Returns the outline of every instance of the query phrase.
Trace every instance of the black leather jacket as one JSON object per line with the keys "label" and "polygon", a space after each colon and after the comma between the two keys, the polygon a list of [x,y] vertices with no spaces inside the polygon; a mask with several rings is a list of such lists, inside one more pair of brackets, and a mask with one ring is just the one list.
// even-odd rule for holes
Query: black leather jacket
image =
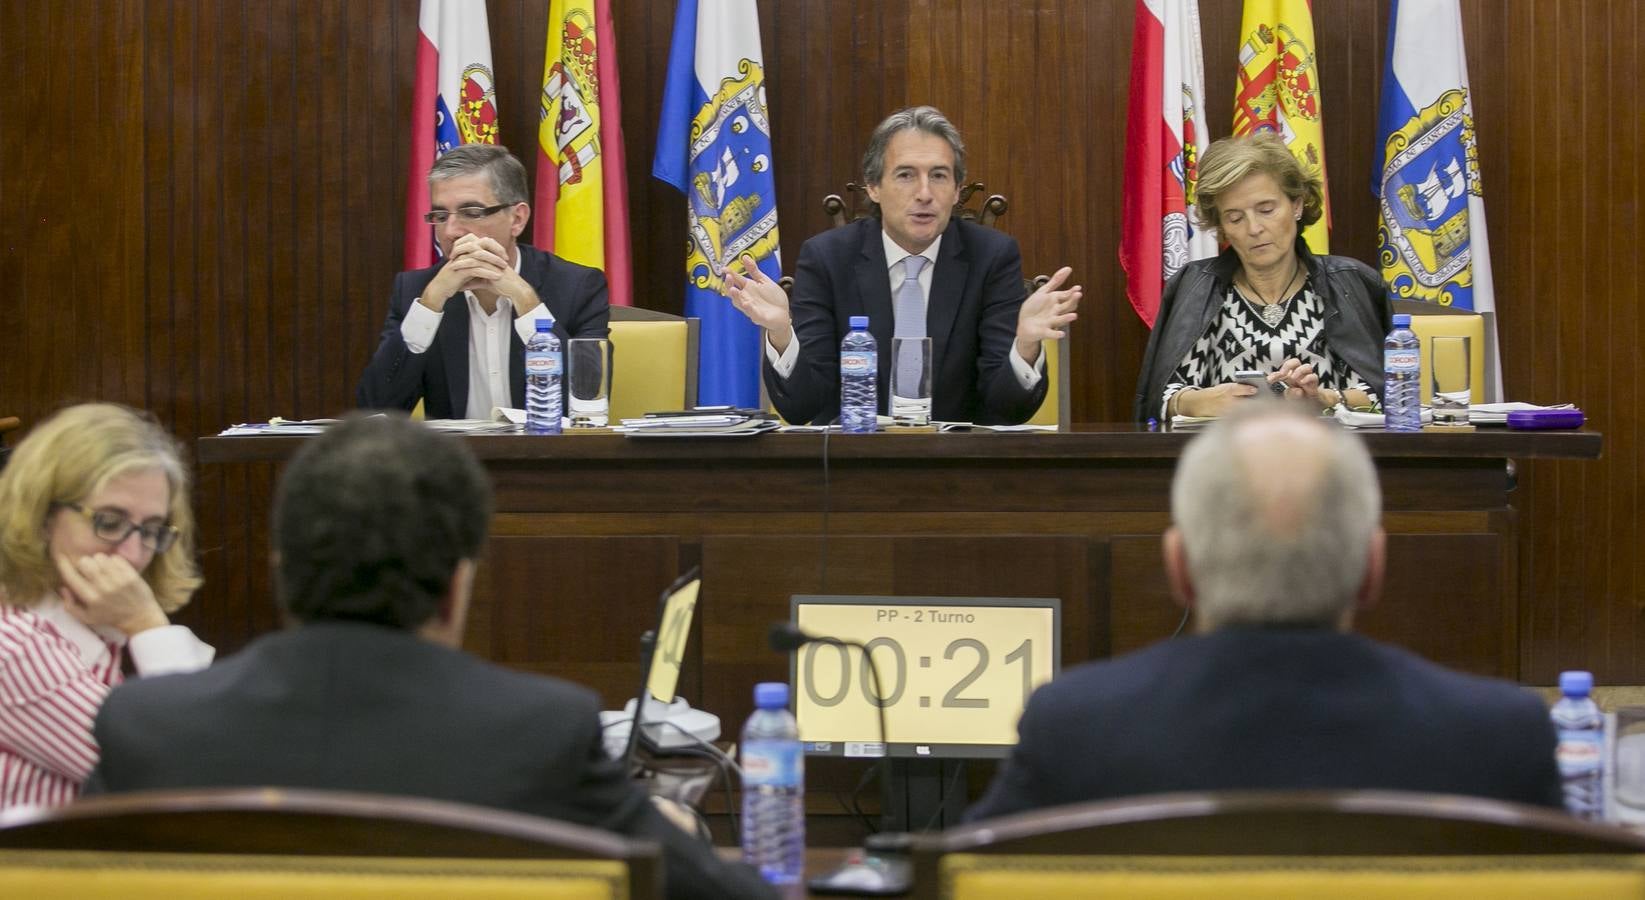
{"label": "black leather jacket", "polygon": [[[1348,257],[1312,255],[1300,234],[1295,245],[1326,310],[1324,324],[1326,342],[1333,354],[1349,366],[1379,398],[1383,389],[1382,340],[1391,328],[1391,298],[1378,273],[1360,261]],[[1167,283],[1139,375],[1133,411],[1138,423],[1158,416],[1163,389],[1194,343],[1211,327],[1240,264],[1235,252],[1230,248],[1214,258],[1191,262]]]}

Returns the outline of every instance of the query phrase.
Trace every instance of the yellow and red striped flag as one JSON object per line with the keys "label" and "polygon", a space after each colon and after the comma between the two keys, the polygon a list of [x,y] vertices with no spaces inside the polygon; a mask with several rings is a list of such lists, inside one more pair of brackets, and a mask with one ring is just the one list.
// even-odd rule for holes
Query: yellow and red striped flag
{"label": "yellow and red striped flag", "polygon": [[[1242,135],[1268,130],[1277,132],[1304,166],[1326,177],[1320,86],[1310,0],[1244,0],[1233,125],[1233,134]],[[1311,253],[1328,253],[1329,202],[1327,193],[1325,216],[1304,231]]]}
{"label": "yellow and red striped flag", "polygon": [[572,262],[599,268],[606,273],[611,305],[631,306],[633,297],[627,195],[615,42],[609,0],[550,0],[536,170],[534,244]]}

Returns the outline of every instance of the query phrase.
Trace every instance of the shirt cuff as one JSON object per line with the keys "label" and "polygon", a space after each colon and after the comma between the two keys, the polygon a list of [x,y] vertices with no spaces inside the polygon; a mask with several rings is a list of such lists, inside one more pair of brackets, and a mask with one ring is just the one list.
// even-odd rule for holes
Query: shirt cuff
{"label": "shirt cuff", "polygon": [[529,313],[517,316],[514,320],[514,326],[517,334],[520,338],[522,343],[528,343],[536,330],[536,322],[540,319],[549,319],[552,323],[553,319],[545,305],[540,303]]}
{"label": "shirt cuff", "polygon": [[1009,354],[1010,365],[1019,383],[1023,389],[1033,389],[1039,382],[1043,376],[1046,357],[1042,343],[1041,351],[1034,365],[1030,365],[1021,357],[1013,341],[1012,349]]}
{"label": "shirt cuff", "polygon": [[443,316],[443,312],[436,312],[418,301],[414,301],[402,321],[401,334],[408,350],[414,354],[424,353],[432,343]]}
{"label": "shirt cuff", "polygon": [[793,371],[797,362],[799,345],[796,334],[791,324],[787,347],[779,354],[774,347],[767,334],[764,343],[767,358],[776,374],[780,377],[786,379]]}
{"label": "shirt cuff", "polygon": [[140,632],[129,639],[128,648],[138,674],[145,677],[164,674],[192,672],[206,668],[214,660],[215,648],[201,641],[185,626],[170,625]]}
{"label": "shirt cuff", "polygon": [[1173,383],[1168,384],[1163,391],[1158,420],[1162,422],[1169,420],[1170,416],[1168,414],[1173,397],[1188,387],[1186,383]]}

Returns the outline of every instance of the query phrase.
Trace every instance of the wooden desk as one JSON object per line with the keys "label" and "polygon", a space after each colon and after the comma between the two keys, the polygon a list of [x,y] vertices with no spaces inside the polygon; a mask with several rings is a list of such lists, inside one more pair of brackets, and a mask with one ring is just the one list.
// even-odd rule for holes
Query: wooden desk
{"label": "wooden desk", "polygon": [[[1065,434],[773,434],[744,439],[638,440],[610,434],[553,439],[509,435],[467,438],[495,480],[496,510],[487,557],[481,568],[467,647],[512,667],[563,676],[595,687],[613,707],[638,686],[637,637],[653,621],[657,592],[683,568],[700,563],[705,585],[680,689],[693,703],[718,714],[729,734],[749,712],[754,682],[787,679],[786,658],[766,649],[766,626],[786,617],[791,593],[1062,597],[1064,665],[1131,650],[1169,635],[1180,619],[1161,572],[1158,537],[1169,522],[1169,481],[1187,433],[1148,432],[1128,424],[1087,426]],[[1486,428],[1467,435],[1367,433],[1384,487],[1390,570],[1384,600],[1360,619],[1361,630],[1460,669],[1516,679],[1520,668],[1519,626],[1532,601],[1519,598],[1515,516],[1506,462],[1526,458],[1596,459],[1602,438],[1593,432],[1518,432]],[[202,550],[208,586],[183,620],[226,653],[276,625],[267,568],[268,514],[277,466],[302,444],[302,437],[210,438],[200,440]]]}

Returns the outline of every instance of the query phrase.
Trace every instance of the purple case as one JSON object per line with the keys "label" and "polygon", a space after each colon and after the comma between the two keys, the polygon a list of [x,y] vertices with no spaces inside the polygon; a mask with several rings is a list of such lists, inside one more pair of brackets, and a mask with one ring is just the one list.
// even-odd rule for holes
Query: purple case
{"label": "purple case", "polygon": [[1548,409],[1546,410],[1530,410],[1512,411],[1507,414],[1506,421],[1507,426],[1513,429],[1530,430],[1574,429],[1582,427],[1586,418],[1580,409]]}

